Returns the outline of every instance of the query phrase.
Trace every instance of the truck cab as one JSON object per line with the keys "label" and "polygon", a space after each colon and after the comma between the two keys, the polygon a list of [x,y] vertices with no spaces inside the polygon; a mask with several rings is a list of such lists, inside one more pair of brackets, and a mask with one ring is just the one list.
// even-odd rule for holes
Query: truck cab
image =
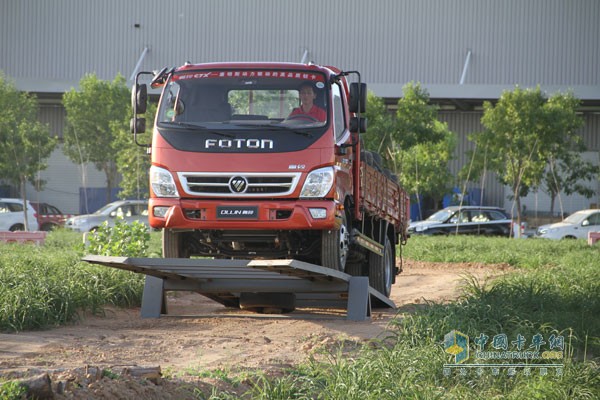
{"label": "truck cab", "polygon": [[[362,180],[369,176],[362,166],[359,132],[364,131],[365,121],[360,116],[366,100],[366,85],[358,83],[349,84],[344,73],[336,68],[304,64],[280,63],[213,63],[209,64],[189,64],[155,74],[151,85],[162,89],[150,150],[151,154],[149,220],[151,227],[163,230],[163,256],[170,257],[208,256],[218,258],[293,258],[356,274],[369,274],[354,238],[361,236],[378,246],[378,254],[382,258],[387,236],[391,246],[399,242],[404,225],[402,211],[404,198],[399,198],[399,186],[384,176],[376,189],[392,193],[391,207],[373,210],[373,193],[361,193],[361,187],[368,187]],[[394,276],[393,255],[388,248],[388,261],[385,286],[390,286]],[[144,108],[145,94],[136,82],[134,106]],[[133,133],[139,133],[139,121],[133,120]],[[364,234],[366,226],[377,234]]]}

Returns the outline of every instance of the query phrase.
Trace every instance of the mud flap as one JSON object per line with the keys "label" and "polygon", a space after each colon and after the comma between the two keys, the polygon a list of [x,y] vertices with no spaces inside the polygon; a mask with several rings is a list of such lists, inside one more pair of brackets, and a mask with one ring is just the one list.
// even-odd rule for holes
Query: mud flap
{"label": "mud flap", "polygon": [[146,275],[145,283],[142,297],[141,316],[143,318],[159,318],[161,314],[167,314],[167,310],[163,279],[148,275]]}
{"label": "mud flap", "polygon": [[371,316],[371,303],[369,291],[369,277],[354,276],[349,279],[348,301],[347,310],[347,319],[354,321],[361,321],[370,320]]}

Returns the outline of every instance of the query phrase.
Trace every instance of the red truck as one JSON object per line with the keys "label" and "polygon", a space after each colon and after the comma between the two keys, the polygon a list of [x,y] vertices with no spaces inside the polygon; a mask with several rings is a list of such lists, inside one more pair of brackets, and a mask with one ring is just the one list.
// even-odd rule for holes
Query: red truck
{"label": "red truck", "polygon": [[151,154],[149,220],[151,226],[162,230],[163,257],[168,258],[184,258],[198,256],[228,259],[258,259],[293,258],[359,276],[368,276],[370,285],[387,296],[400,269],[396,267],[396,246],[406,242],[409,217],[409,199],[393,175],[379,166],[377,155],[361,150],[360,134],[366,130],[366,120],[360,115],[365,109],[367,90],[357,71],[346,72],[333,67],[293,63],[209,63],[189,64],[155,73],[140,72],[131,94],[134,114],[131,125],[134,136],[145,131],[145,121],[140,115],[146,111],[148,85],[139,81],[144,74],[152,74],[150,87],[162,89],[149,150]]}

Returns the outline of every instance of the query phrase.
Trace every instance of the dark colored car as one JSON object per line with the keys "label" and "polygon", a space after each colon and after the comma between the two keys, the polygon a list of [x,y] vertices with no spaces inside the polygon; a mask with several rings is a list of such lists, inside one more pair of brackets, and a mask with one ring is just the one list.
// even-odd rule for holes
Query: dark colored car
{"label": "dark colored car", "polygon": [[410,234],[444,235],[453,234],[466,234],[499,236],[510,236],[512,228],[512,222],[510,217],[502,208],[479,206],[451,206],[436,212],[425,220],[411,223],[408,230]]}
{"label": "dark colored car", "polygon": [[49,231],[55,228],[64,226],[66,220],[73,215],[64,214],[56,207],[47,203],[39,202],[30,202],[36,212],[36,217],[39,225],[39,229],[43,231]]}

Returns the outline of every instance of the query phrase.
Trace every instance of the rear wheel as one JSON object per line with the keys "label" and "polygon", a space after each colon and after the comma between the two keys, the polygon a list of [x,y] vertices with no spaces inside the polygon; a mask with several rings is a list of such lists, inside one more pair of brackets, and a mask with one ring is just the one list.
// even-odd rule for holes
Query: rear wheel
{"label": "rear wheel", "polygon": [[369,255],[369,283],[371,287],[388,297],[390,296],[394,273],[394,250],[388,236],[386,235],[384,240],[383,257],[371,252]]}
{"label": "rear wheel", "polygon": [[322,231],[321,254],[321,265],[325,267],[340,271],[344,271],[349,251],[350,239],[350,234],[345,213],[342,216],[341,224],[338,230]]}
{"label": "rear wheel", "polygon": [[57,225],[52,223],[49,223],[42,225],[40,228],[41,231],[52,231],[57,228]]}
{"label": "rear wheel", "polygon": [[12,226],[11,226],[9,230],[12,232],[19,231],[24,231],[25,229],[23,224],[16,224]]}
{"label": "rear wheel", "polygon": [[242,309],[258,313],[271,314],[289,313],[295,310],[295,302],[296,298],[294,293],[261,293],[241,292],[239,301],[241,310]]}

